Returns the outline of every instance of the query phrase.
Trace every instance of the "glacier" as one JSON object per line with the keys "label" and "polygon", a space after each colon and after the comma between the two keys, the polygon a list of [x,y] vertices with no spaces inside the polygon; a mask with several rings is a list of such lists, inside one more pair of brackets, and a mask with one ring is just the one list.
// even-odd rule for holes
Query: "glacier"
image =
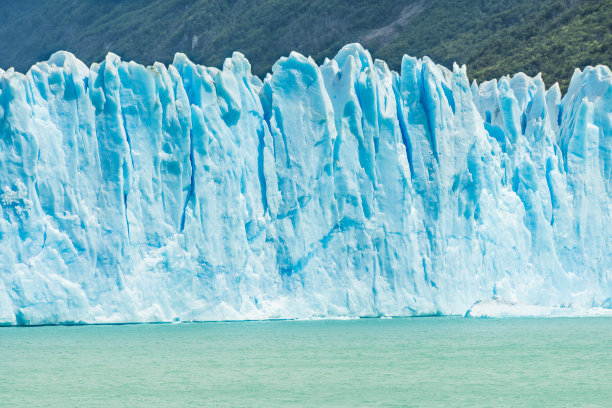
{"label": "glacier", "polygon": [[606,65],[576,70],[563,98],[557,84],[547,90],[541,78],[521,74],[481,83],[469,82],[465,66],[454,66],[452,71],[429,60],[404,56],[398,74],[357,44],[349,44],[321,65],[296,52],[278,60],[264,81],[253,75],[246,57],[235,52],[220,69],[196,65],[180,52],[169,67],[159,63],[146,67],[109,53],[103,62],[88,67],[68,52],[58,52],[26,72],[0,71],[0,325],[18,325],[440,315],[484,315],[495,308],[512,315],[512,305],[526,305],[519,314],[565,314],[582,310],[600,314],[612,311],[612,73]]}

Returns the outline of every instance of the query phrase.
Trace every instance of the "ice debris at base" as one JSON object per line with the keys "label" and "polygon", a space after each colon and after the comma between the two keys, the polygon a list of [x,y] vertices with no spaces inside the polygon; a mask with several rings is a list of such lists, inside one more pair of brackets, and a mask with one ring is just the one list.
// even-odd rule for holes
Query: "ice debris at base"
{"label": "ice debris at base", "polygon": [[264,81],[250,74],[250,63],[237,52],[220,69],[198,66],[179,53],[172,64],[145,67],[109,54],[103,62],[88,68],[70,53],[60,51],[25,74],[0,70],[0,323],[5,324],[101,323],[112,322],[465,314],[477,301],[494,298],[510,303],[557,309],[564,305],[584,309],[612,306],[612,73],[605,65],[577,70],[563,99],[557,84],[547,91],[541,78],[521,74],[479,84],[469,84],[464,66],[449,70],[428,60],[404,56],[399,75],[354,43],[320,66],[296,52],[278,61]]}
{"label": "ice debris at base", "polygon": [[599,307],[589,308],[565,306],[558,307],[518,304],[494,298],[476,302],[466,313],[465,317],[492,318],[515,317],[612,317],[612,309]]}

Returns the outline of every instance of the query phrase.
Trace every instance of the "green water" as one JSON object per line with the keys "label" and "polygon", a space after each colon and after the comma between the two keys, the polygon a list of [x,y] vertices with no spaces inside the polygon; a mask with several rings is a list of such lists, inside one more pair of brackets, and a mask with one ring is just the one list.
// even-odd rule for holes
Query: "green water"
{"label": "green water", "polygon": [[539,407],[612,406],[612,318],[554,319],[500,319],[416,318],[385,320],[373,319],[342,321],[288,321],[145,325],[16,328],[0,328],[0,406],[15,407],[81,406],[170,407],[383,407],[438,406]]}

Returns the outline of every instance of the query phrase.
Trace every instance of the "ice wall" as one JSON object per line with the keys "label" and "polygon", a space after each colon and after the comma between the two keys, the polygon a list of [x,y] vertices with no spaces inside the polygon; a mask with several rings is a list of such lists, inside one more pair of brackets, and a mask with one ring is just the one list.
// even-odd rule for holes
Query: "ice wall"
{"label": "ice wall", "polygon": [[70,53],[60,51],[25,74],[0,71],[0,324],[34,324],[331,317],[342,316],[404,316],[434,314],[463,314],[475,303],[496,301],[554,308],[612,308],[612,73],[606,66],[576,70],[567,94],[562,98],[557,84],[546,91],[542,78],[522,74],[470,86],[464,67],[455,66],[452,72],[428,59],[403,58],[400,75],[354,43],[320,66],[296,52],[278,61],[264,82],[251,74],[249,62],[239,53],[226,60],[222,70],[200,66],[178,53],[172,65],[145,67],[109,54],[103,62],[88,68]]}

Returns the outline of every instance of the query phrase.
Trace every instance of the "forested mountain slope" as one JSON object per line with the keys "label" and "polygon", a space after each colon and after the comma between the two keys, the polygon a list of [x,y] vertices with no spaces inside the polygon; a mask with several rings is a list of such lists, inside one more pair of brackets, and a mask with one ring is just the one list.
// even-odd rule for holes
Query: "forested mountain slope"
{"label": "forested mountain slope", "polygon": [[254,73],[264,75],[279,57],[295,50],[314,57],[320,64],[325,56],[332,56],[345,43],[359,42],[373,52],[373,56],[387,61],[392,69],[398,70],[402,55],[429,56],[439,63],[449,65],[455,62],[468,65],[468,75],[480,81],[522,71],[530,75],[541,72],[548,86],[557,80],[565,90],[575,67],[600,64],[612,65],[612,0],[547,0],[536,2],[525,0],[502,2],[491,0],[380,0],[375,2],[363,0],[178,0],[24,0],[0,3],[0,68],[12,67],[24,73],[35,62],[46,59],[58,49],[70,50],[87,64],[101,60],[110,50],[125,59],[147,64],[159,61],[169,64],[176,52],[184,52],[195,62],[216,67],[235,50],[243,52],[252,63]]}

